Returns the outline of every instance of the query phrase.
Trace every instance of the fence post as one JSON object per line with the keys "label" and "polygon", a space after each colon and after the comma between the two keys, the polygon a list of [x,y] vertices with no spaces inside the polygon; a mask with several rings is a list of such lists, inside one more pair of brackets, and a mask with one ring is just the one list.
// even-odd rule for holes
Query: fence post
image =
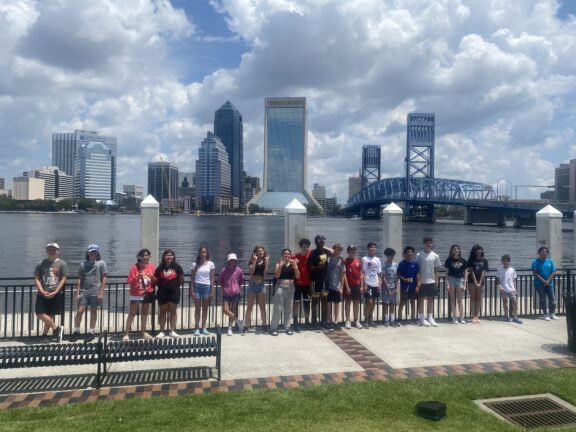
{"label": "fence post", "polygon": [[558,268],[562,268],[562,213],[550,205],[548,205],[536,213],[536,234],[537,248],[544,246],[548,247],[550,259],[555,263]]}
{"label": "fence post", "polygon": [[402,242],[403,228],[403,212],[401,208],[394,203],[391,203],[385,207],[382,212],[383,228],[383,239],[382,248],[390,247],[396,251],[396,259],[401,261],[402,253],[402,248],[403,240]]}
{"label": "fence post", "polygon": [[[140,206],[141,210],[140,244],[141,249],[145,248],[150,250],[151,254],[150,261],[154,266],[158,266],[159,244],[159,204],[152,195],[148,195],[142,202]],[[153,332],[155,329],[155,302],[152,303],[151,320],[151,326]],[[145,329],[141,329],[141,331],[145,331]]]}
{"label": "fence post", "polygon": [[294,252],[299,250],[298,242],[306,236],[307,209],[296,199],[293,199],[284,209],[284,247],[290,248]]}

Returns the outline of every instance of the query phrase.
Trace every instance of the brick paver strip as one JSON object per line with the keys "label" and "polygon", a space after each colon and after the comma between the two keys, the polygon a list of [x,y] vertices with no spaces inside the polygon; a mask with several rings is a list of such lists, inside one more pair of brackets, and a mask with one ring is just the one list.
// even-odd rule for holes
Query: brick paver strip
{"label": "brick paver strip", "polygon": [[7,409],[56,405],[101,400],[124,400],[134,398],[148,398],[162,396],[172,396],[261,389],[283,389],[314,385],[362,382],[363,381],[382,381],[390,379],[403,379],[419,377],[472,374],[479,374],[537,369],[576,367],[576,357],[572,356],[557,358],[487,363],[446,365],[425,367],[403,368],[394,369],[384,361],[342,330],[323,333],[341,349],[359,364],[363,366],[364,371],[344,372],[242,379],[236,379],[217,381],[199,381],[162,384],[155,384],[119,387],[108,387],[99,389],[72,390],[57,392],[52,391],[26,394],[8,394],[0,395],[0,409]]}

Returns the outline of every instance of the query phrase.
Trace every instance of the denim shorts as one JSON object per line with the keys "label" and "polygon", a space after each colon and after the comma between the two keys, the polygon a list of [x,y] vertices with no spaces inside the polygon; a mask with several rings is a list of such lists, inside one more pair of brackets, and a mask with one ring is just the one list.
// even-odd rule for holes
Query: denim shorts
{"label": "denim shorts", "polygon": [[249,290],[255,294],[260,294],[258,293],[264,292],[265,286],[265,282],[260,282],[258,283],[250,281],[249,284]]}
{"label": "denim shorts", "polygon": [[388,295],[387,290],[383,289],[382,292],[382,302],[386,304],[397,304],[397,289],[391,291],[391,295]]}
{"label": "denim shorts", "polygon": [[194,290],[196,297],[196,299],[201,300],[208,300],[209,298],[211,289],[209,284],[194,283]]}
{"label": "denim shorts", "polygon": [[448,281],[451,287],[460,288],[465,288],[464,282],[464,278],[460,278],[452,276],[448,276]]}

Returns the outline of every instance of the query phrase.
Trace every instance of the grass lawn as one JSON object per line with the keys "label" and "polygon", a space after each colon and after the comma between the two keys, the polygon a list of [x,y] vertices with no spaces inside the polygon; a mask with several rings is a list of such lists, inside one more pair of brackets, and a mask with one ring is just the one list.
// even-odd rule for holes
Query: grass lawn
{"label": "grass lawn", "polygon": [[[288,390],[266,390],[190,396],[98,402],[57,407],[10,410],[0,413],[0,431],[132,431],[137,432],[152,431],[211,430],[258,431],[362,431],[425,431],[434,430],[463,432],[480,431],[515,431],[519,430],[481,411],[472,401],[476,399],[532,394],[550,392],[572,403],[576,403],[576,369],[551,370],[414,379],[353,384],[314,386]],[[414,415],[414,404],[420,400],[443,400],[448,406],[448,417],[437,422],[420,419]]]}

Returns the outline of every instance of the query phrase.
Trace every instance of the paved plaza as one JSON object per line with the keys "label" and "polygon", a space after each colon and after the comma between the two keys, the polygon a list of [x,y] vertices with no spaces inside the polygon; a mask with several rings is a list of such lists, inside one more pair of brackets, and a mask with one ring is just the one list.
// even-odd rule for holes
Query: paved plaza
{"label": "paved plaza", "polygon": [[[565,318],[554,321],[544,321],[540,319],[525,319],[522,325],[495,320],[486,320],[479,324],[449,324],[441,322],[437,328],[425,328],[410,324],[398,328],[382,327],[366,329],[323,331],[304,330],[291,336],[281,332],[277,338],[259,331],[245,335],[222,336],[222,382],[200,374],[197,379],[161,384],[145,384],[115,385],[94,390],[88,384],[76,390],[58,391],[28,391],[24,393],[0,394],[0,408],[49,405],[94,400],[165,395],[188,394],[266,388],[287,388],[305,385],[448,375],[576,366],[576,357],[566,349],[567,335]],[[156,370],[167,371],[185,368],[210,368],[214,366],[214,358],[187,359],[120,363],[110,365],[110,374],[125,374]],[[28,378],[94,374],[96,366],[80,366],[0,370],[0,380]],[[27,342],[1,341],[0,345],[14,345]]]}

